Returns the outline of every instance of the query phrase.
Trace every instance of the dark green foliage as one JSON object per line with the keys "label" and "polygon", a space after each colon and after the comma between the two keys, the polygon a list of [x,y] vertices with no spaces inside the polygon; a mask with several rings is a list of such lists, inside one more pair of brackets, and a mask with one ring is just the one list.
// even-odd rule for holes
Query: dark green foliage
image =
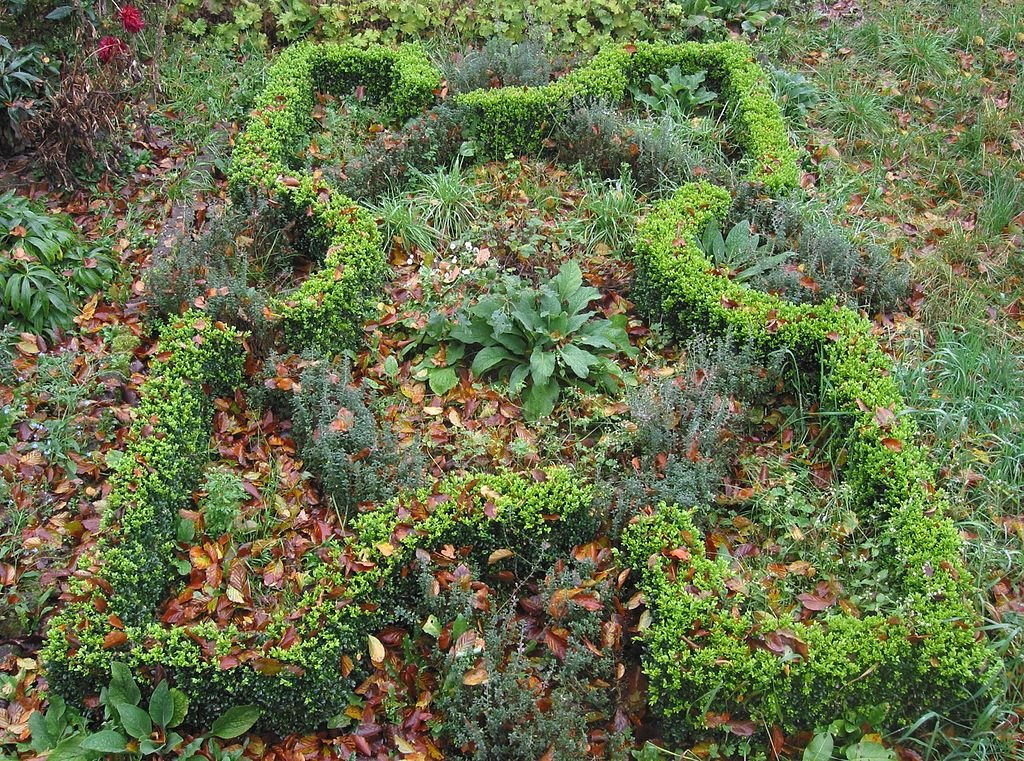
{"label": "dark green foliage", "polygon": [[615,394],[624,377],[612,354],[633,352],[621,320],[597,318],[589,306],[600,297],[597,289],[583,283],[582,271],[574,261],[563,264],[555,278],[535,289],[516,276],[506,276],[479,300],[460,309],[454,321],[433,320],[428,326],[437,332],[428,332],[429,344],[419,368],[426,372],[433,392],[444,395],[459,382],[455,369],[472,354],[472,372],[480,378],[490,373],[508,382],[509,394],[522,397],[524,417],[533,421],[550,414],[567,384]]}
{"label": "dark green foliage", "polygon": [[402,451],[394,434],[379,425],[366,403],[371,400],[367,387],[353,383],[348,362],[334,367],[328,360],[315,360],[308,365],[300,377],[301,390],[296,392],[292,400],[292,424],[300,455],[306,467],[318,477],[325,493],[333,502],[337,510],[348,513],[363,503],[382,503],[404,490],[416,487],[422,479],[424,462],[421,454],[414,447]]}
{"label": "dark green foliage", "polygon": [[57,70],[39,44],[33,44],[17,47],[13,46],[6,37],[0,35],[0,155],[6,155],[22,147],[24,142],[22,124],[38,112],[51,84],[48,80],[56,76]]}
{"label": "dark green foliage", "polygon": [[101,247],[84,245],[68,216],[50,213],[34,202],[10,191],[0,194],[0,325],[12,324],[17,330],[37,333],[51,333],[58,329],[70,329],[79,302],[87,298],[112,279],[116,271],[116,259]]}
{"label": "dark green foliage", "polygon": [[[580,573],[555,567],[527,602],[539,610],[560,612],[550,623],[568,632],[564,655],[557,659],[537,642],[536,625],[521,619],[511,605],[483,613],[473,610],[471,595],[455,585],[428,602],[435,620],[442,626],[463,620],[484,644],[482,651],[452,649],[436,654],[440,683],[434,704],[440,715],[433,732],[457,751],[450,757],[478,761],[532,761],[544,757],[565,761],[588,757],[588,712],[609,711],[613,704],[614,660],[607,655],[597,656],[584,643],[601,642],[601,622],[608,613],[604,608],[592,612],[571,603],[552,604],[552,597],[578,586]],[[591,590],[603,602],[610,585],[605,583]]]}

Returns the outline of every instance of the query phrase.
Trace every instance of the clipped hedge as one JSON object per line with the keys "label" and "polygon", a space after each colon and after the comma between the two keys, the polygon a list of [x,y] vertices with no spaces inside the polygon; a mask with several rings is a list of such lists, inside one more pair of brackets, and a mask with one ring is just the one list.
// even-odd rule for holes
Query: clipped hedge
{"label": "clipped hedge", "polygon": [[[166,625],[155,618],[160,603],[173,593],[180,510],[188,506],[208,457],[212,414],[211,397],[241,386],[243,355],[237,333],[193,311],[165,327],[141,397],[128,445],[113,475],[99,543],[92,564],[83,559],[71,584],[72,600],[51,621],[42,655],[51,687],[75,703],[109,683],[111,662],[117,660],[151,677],[159,667],[191,698],[190,721],[207,724],[233,705],[252,704],[264,709],[258,728],[282,734],[318,727],[345,708],[365,669],[359,668],[367,637],[386,621],[377,600],[395,595],[401,570],[419,549],[437,550],[446,544],[469,544],[485,558],[494,549],[505,548],[534,561],[553,548],[564,550],[574,545],[590,520],[591,490],[566,469],[554,468],[531,478],[508,473],[451,479],[434,491],[413,495],[419,521],[406,523],[410,502],[393,501],[355,519],[356,538],[346,545],[333,541],[320,548],[301,599],[288,609],[272,610],[270,620],[257,632],[205,622],[189,626]],[[362,570],[346,573],[342,555]],[[384,555],[381,544],[391,541],[397,550]]]}
{"label": "clipped hedge", "polygon": [[[895,606],[888,617],[834,614],[812,625],[742,609],[743,595],[727,596],[723,563],[707,558],[690,513],[669,506],[637,519],[627,529],[622,542],[629,565],[642,571],[640,584],[654,616],[643,666],[649,677],[652,701],[676,733],[706,726],[704,697],[714,694],[714,711],[804,730],[858,708],[886,705],[892,722],[913,717],[923,710],[950,711],[982,687],[993,659],[988,647],[976,636],[978,615],[972,603],[972,581],[962,563],[960,539],[952,523],[944,517],[944,496],[933,488],[934,474],[925,450],[914,443],[915,425],[905,414],[891,364],[864,318],[836,305],[797,306],[719,276],[695,242],[708,220],[723,218],[731,203],[728,192],[705,183],[689,183],[660,205],[640,224],[635,248],[641,290],[678,334],[731,331],[740,341],[751,340],[766,351],[788,346],[798,357],[820,363],[831,384],[821,409],[844,415],[849,432],[845,478],[854,486],[863,515],[884,515],[878,531],[886,549]],[[768,647],[751,643],[752,632],[767,636],[775,631],[801,655],[785,661]]]}
{"label": "clipped hedge", "polygon": [[458,103],[470,111],[469,125],[492,157],[539,151],[553,124],[566,109],[581,101],[603,100],[618,103],[624,99],[630,87],[643,84],[651,73],[660,73],[677,64],[685,73],[704,69],[721,90],[724,101],[733,108],[732,125],[753,166],[749,177],[773,191],[782,191],[796,186],[798,179],[795,149],[791,145],[781,112],[773,97],[765,74],[755,61],[751,49],[745,43],[731,41],[712,43],[693,42],[674,45],[662,43],[641,43],[603,48],[589,64],[544,87],[503,88],[474,91],[458,96]]}
{"label": "clipped hedge", "polygon": [[[233,196],[240,201],[253,193],[270,194],[303,229],[306,249],[324,264],[291,295],[275,302],[271,309],[280,317],[290,346],[312,346],[331,353],[354,346],[359,337],[359,327],[387,270],[380,235],[372,217],[348,197],[331,188],[318,174],[302,174],[295,169],[295,156],[315,125],[312,115],[316,92],[343,92],[361,84],[370,99],[386,102],[395,120],[407,119],[431,101],[442,77],[417,46],[356,48],[348,45],[300,43],[284,50],[269,71],[268,83],[233,154],[229,177]],[[587,65],[544,87],[509,87],[474,91],[458,96],[455,102],[464,115],[465,133],[475,137],[485,153],[498,157],[511,153],[539,152],[553,121],[576,102],[588,100],[622,101],[629,87],[676,64],[687,70],[707,69],[732,109],[733,127],[753,166],[750,177],[775,192],[797,186],[796,155],[764,74],[747,45],[737,42],[669,44],[646,43],[606,47]]]}
{"label": "clipped hedge", "polygon": [[233,195],[240,201],[253,192],[270,195],[302,226],[305,246],[312,256],[323,261],[323,268],[311,275],[293,295],[275,302],[271,309],[280,316],[289,345],[314,346],[326,352],[336,352],[357,344],[360,325],[385,274],[386,264],[376,223],[370,214],[344,195],[333,190],[319,177],[294,171],[294,156],[315,125],[312,115],[316,92],[345,92],[361,84],[371,100],[387,102],[390,114],[401,121],[418,112],[432,97],[440,82],[440,75],[417,46],[404,46],[395,50],[379,47],[364,50],[347,45],[302,43],[283,50],[268,73],[268,82],[233,153],[228,179]]}
{"label": "clipped hedge", "polygon": [[[724,566],[708,557],[689,513],[668,505],[635,520],[623,535],[624,558],[636,569],[653,615],[644,663],[654,702],[670,728],[680,733],[704,726],[703,699],[713,693],[715,710],[801,728],[836,717],[850,707],[889,704],[894,717],[906,717],[918,707],[950,708],[982,684],[991,654],[975,635],[977,619],[955,529],[946,519],[924,451],[917,446],[887,359],[864,318],[834,305],[796,306],[718,276],[694,242],[708,220],[726,215],[729,192],[703,183],[690,183],[641,222],[636,249],[641,291],[678,333],[730,331],[768,351],[785,346],[807,362],[821,361],[831,382],[822,406],[847,416],[850,432],[846,473],[865,511],[882,512],[896,603],[888,618],[831,616],[811,626],[738,609],[742,598],[724,596]],[[53,688],[75,700],[106,683],[113,658],[148,673],[161,666],[193,699],[193,719],[209,718],[233,704],[252,703],[265,708],[261,728],[283,733],[322,724],[344,707],[356,682],[365,639],[382,620],[376,600],[397,594],[395,582],[417,551],[450,543],[472,545],[477,554],[505,548],[533,564],[550,550],[563,550],[586,537],[591,493],[568,471],[552,468],[539,481],[505,473],[447,481],[437,491],[408,495],[355,519],[357,540],[323,547],[303,597],[293,609],[275,611],[263,630],[164,625],[153,618],[174,580],[177,516],[196,484],[209,446],[210,397],[241,383],[241,354],[234,332],[192,312],[167,327],[142,396],[130,443],[115,473],[93,568],[80,567],[70,604],[52,620],[44,656]],[[364,85],[370,97],[386,99],[397,118],[406,118],[428,101],[440,78],[417,48],[360,50],[342,45],[298,45],[283,52],[233,159],[230,178],[235,197],[268,192],[304,225],[309,248],[326,262],[294,295],[277,303],[290,342],[331,351],[353,344],[367,303],[385,271],[378,231],[368,213],[312,176],[293,176],[293,152],[310,128],[314,92]],[[622,98],[629,85],[672,65],[708,69],[735,110],[734,123],[754,166],[752,178],[777,191],[796,185],[795,153],[749,49],[737,43],[646,45],[605,48],[591,64],[546,87],[476,91],[459,97],[478,138],[494,152],[539,149],[548,121],[578,98]],[[747,641],[754,631],[782,633],[802,654],[785,662],[773,651]]]}

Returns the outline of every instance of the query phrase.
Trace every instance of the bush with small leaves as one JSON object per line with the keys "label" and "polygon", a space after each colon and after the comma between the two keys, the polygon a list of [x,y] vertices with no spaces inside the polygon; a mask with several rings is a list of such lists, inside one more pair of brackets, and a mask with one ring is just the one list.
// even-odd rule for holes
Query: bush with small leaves
{"label": "bush with small leaves", "polygon": [[300,384],[291,401],[293,429],[300,455],[306,467],[319,478],[325,494],[332,500],[336,509],[346,514],[367,503],[382,504],[400,491],[417,487],[423,474],[423,455],[415,448],[400,448],[396,435],[378,424],[368,405],[372,400],[367,386],[353,383],[348,362],[336,366],[326,359],[312,359],[300,375]]}

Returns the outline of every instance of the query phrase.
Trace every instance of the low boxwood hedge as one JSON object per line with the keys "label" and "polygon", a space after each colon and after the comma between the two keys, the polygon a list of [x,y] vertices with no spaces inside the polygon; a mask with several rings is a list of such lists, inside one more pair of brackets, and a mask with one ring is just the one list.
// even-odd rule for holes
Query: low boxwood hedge
{"label": "low boxwood hedge", "polygon": [[[704,697],[714,694],[714,712],[755,719],[756,725],[779,723],[792,729],[808,729],[858,708],[887,706],[891,721],[906,720],[926,710],[952,711],[983,686],[993,655],[977,634],[979,618],[972,600],[973,583],[963,564],[958,533],[946,517],[944,495],[936,490],[927,451],[915,443],[915,425],[905,413],[890,361],[872,334],[869,321],[836,305],[798,306],[748,288],[716,272],[695,241],[709,219],[724,217],[731,203],[728,192],[705,183],[691,183],[661,204],[640,224],[635,248],[641,291],[677,334],[730,331],[739,341],[750,340],[767,352],[784,347],[828,375],[828,396],[820,401],[824,413],[841,413],[848,426],[846,481],[853,485],[863,516],[884,516],[875,528],[886,549],[893,608],[889,615],[856,618],[837,612],[811,625],[742,608],[743,595],[727,595],[722,562],[707,558],[691,514],[671,505],[637,518],[624,533],[625,562],[642,573],[641,586],[655,619],[645,638],[644,668],[650,679],[651,699],[671,727],[679,733],[706,725]],[[799,657],[783,659],[762,640],[773,633]]]}
{"label": "low boxwood hedge", "polygon": [[[924,451],[917,446],[886,356],[861,317],[836,305],[795,306],[717,275],[694,243],[709,218],[724,216],[731,200],[725,189],[689,183],[642,221],[636,250],[641,292],[678,333],[728,331],[767,350],[783,347],[828,371],[832,384],[823,405],[849,416],[847,476],[865,509],[883,513],[897,603],[888,618],[832,616],[812,626],[739,610],[724,595],[722,565],[707,558],[689,512],[665,505],[637,518],[623,534],[623,558],[636,570],[653,616],[644,658],[653,701],[670,727],[680,732],[705,725],[702,700],[713,694],[715,710],[803,728],[839,715],[850,705],[887,704],[901,717],[919,706],[950,707],[983,681],[990,653],[977,638],[970,579],[962,565],[958,535],[946,519]],[[261,728],[283,733],[322,725],[346,705],[359,674],[367,636],[383,621],[378,605],[416,549],[453,541],[475,543],[477,553],[502,547],[532,557],[542,536],[555,548],[578,542],[588,521],[589,493],[567,470],[550,470],[538,481],[506,473],[449,481],[436,493],[411,497],[423,514],[414,526],[401,522],[409,507],[398,500],[357,519],[358,538],[323,548],[302,599],[291,611],[278,610],[260,631],[161,624],[154,613],[173,583],[178,514],[198,482],[210,435],[210,396],[240,385],[242,356],[236,333],[191,312],[164,329],[127,448],[112,480],[99,548],[79,564],[71,600],[51,622],[44,658],[53,688],[76,701],[107,683],[113,658],[147,674],[163,670],[194,699],[190,718],[201,721],[233,704],[252,703],[265,708]],[[311,253],[324,258],[324,267],[277,305],[291,347],[312,345],[331,351],[354,344],[367,304],[386,269],[376,225],[368,213],[312,176],[295,176],[292,151],[309,130],[315,92],[364,85],[370,97],[386,100],[397,118],[407,117],[429,101],[441,78],[417,48],[386,49],[303,44],[284,51],[271,71],[268,87],[236,149],[229,179],[236,198],[268,192],[304,226]],[[496,153],[537,148],[549,120],[576,98],[621,98],[629,84],[671,65],[708,69],[735,110],[734,120],[759,182],[776,191],[796,185],[796,158],[762,74],[743,44],[609,47],[585,67],[544,88],[482,90],[459,96],[479,140]],[[786,661],[749,641],[752,630],[781,632],[801,654]]]}

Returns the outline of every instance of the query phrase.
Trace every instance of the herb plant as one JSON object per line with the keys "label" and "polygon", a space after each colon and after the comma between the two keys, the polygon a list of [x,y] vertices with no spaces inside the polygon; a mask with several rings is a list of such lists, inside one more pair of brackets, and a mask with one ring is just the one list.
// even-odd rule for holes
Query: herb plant
{"label": "herb plant", "polygon": [[704,87],[706,71],[698,71],[691,74],[684,74],[678,65],[674,65],[666,71],[664,78],[657,74],[649,74],[648,79],[650,93],[638,88],[633,88],[633,98],[644,105],[653,113],[680,116],[692,115],[699,107],[717,99],[718,94]]}
{"label": "herb plant", "polygon": [[535,420],[551,413],[564,387],[570,385],[615,393],[624,379],[621,369],[610,355],[619,352],[633,354],[621,319],[595,319],[595,311],[587,308],[601,295],[596,288],[585,286],[579,264],[567,261],[549,282],[537,288],[526,286],[519,277],[510,276],[501,281],[494,293],[461,310],[442,348],[428,354],[428,372],[435,374],[442,368],[449,370],[445,383],[454,375],[453,365],[475,350],[471,370],[477,376],[496,376],[508,382],[509,394],[522,396],[524,413],[527,419]]}

